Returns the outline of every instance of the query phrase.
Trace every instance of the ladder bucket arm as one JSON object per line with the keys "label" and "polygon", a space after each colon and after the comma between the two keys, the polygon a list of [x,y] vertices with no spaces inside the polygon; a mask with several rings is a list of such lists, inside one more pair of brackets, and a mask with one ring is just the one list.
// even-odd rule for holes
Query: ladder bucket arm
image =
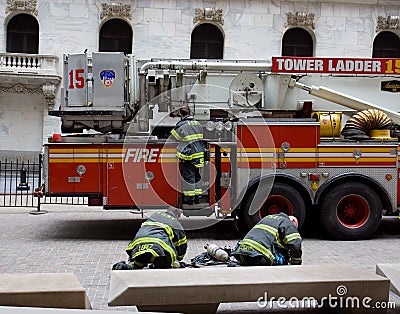
{"label": "ladder bucket arm", "polygon": [[392,110],[387,109],[382,107],[343,93],[321,86],[309,86],[298,82],[294,79],[292,79],[288,87],[295,87],[307,91],[311,95],[345,106],[350,108],[356,110],[360,111],[368,109],[376,109],[386,113],[389,118],[396,124],[400,125],[400,113]]}

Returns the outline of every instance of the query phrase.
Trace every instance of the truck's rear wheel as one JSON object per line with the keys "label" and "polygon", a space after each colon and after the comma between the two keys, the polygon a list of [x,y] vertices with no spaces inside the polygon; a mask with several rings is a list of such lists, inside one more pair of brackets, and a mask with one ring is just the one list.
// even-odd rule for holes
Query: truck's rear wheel
{"label": "truck's rear wheel", "polygon": [[[247,229],[251,229],[255,224],[267,215],[283,212],[289,215],[294,215],[298,220],[300,229],[305,219],[305,203],[300,193],[294,188],[288,184],[276,182],[273,186],[267,197],[260,201],[258,201],[258,204],[252,203],[255,197],[256,190],[252,191],[247,198],[244,204],[243,218]],[[253,214],[251,212],[251,208],[258,208],[258,211]]]}
{"label": "truck's rear wheel", "polygon": [[372,235],[377,229],[381,220],[382,205],[378,196],[372,188],[364,184],[356,182],[349,182],[331,189],[324,198],[321,205],[320,214],[320,219],[323,226],[329,234],[335,238],[345,240],[351,240],[364,239]]}

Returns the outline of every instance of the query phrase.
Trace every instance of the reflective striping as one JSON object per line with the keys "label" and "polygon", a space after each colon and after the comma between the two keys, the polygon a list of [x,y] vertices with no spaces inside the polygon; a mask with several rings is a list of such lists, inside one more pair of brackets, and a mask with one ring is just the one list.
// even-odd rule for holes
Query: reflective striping
{"label": "reflective striping", "polygon": [[171,154],[168,154],[162,153],[158,156],[161,158],[173,158],[177,155],[175,153]]}
{"label": "reflective striping", "polygon": [[267,231],[273,234],[274,235],[278,234],[278,229],[275,228],[265,224],[258,224],[253,227],[258,228],[259,228]]}
{"label": "reflective striping", "polygon": [[172,242],[174,235],[172,228],[168,225],[160,222],[151,221],[147,221],[143,223],[142,222],[142,226],[154,226],[159,227],[164,229],[168,235],[171,241]]}
{"label": "reflective striping", "polygon": [[124,154],[120,153],[122,154],[113,154],[107,153],[109,154],[103,154],[102,157],[105,158],[121,158],[121,160],[124,156]]}
{"label": "reflective striping", "polygon": [[160,163],[174,163],[178,162],[178,159],[176,158],[162,158],[157,161]]}
{"label": "reflective striping", "polygon": [[160,239],[151,237],[141,237],[128,244],[127,249],[126,247],[126,251],[134,249],[135,246],[139,244],[155,243],[161,246],[164,250],[170,254],[171,258],[171,267],[176,259],[176,254],[172,248],[164,241]]}
{"label": "reflective striping", "polygon": [[[105,157],[95,158],[81,158],[77,159],[72,157],[68,158],[49,158],[49,163],[84,163],[82,162],[91,163],[105,163],[109,162],[118,163],[123,163],[123,159],[121,158],[109,158]],[[179,159],[175,158],[162,158],[157,161],[160,163],[177,163]]]}
{"label": "reflective striping", "polygon": [[[400,158],[400,154],[395,147],[344,147],[339,147],[296,148],[290,148],[289,152],[283,152],[281,148],[238,148],[237,153],[236,160],[241,163],[245,162],[249,163],[253,162],[264,163],[284,162],[289,163],[327,163],[331,164],[338,163],[363,163],[388,164],[397,162]],[[119,148],[49,148],[48,152],[49,163],[105,163],[107,162],[120,163],[124,162],[125,155],[129,147],[136,147],[133,149],[148,149],[153,146],[126,146]],[[204,154],[203,152],[193,154],[192,156],[188,156],[181,154],[176,155],[176,148],[159,148],[158,156],[154,155],[154,162],[157,157],[157,163],[178,163],[177,157],[186,160],[191,160],[197,158],[203,158]],[[221,156],[222,162],[226,163],[230,162],[231,157],[229,152],[228,156]],[[358,160],[353,155],[356,150],[361,151],[361,156]],[[215,153],[211,153],[211,160],[215,162]],[[139,162],[147,162],[141,154]]]}
{"label": "reflective striping", "polygon": [[50,153],[49,158],[72,158],[100,158],[100,154],[51,154]]}
{"label": "reflective striping", "polygon": [[298,157],[305,158],[316,158],[317,154],[315,153],[285,153],[285,158],[300,158]]}
{"label": "reflective striping", "polygon": [[283,160],[287,162],[317,162],[316,158],[287,158],[289,157],[281,158],[242,158],[244,157],[240,158],[240,162],[272,162],[283,161]]}
{"label": "reflective striping", "polygon": [[[102,154],[117,153],[124,154],[127,150],[128,149],[133,148],[137,149],[138,148],[147,148],[147,146],[137,146],[139,147],[133,146],[134,147],[126,146],[128,147],[120,148],[111,148],[89,149],[75,149],[71,148],[69,149],[49,148],[49,150],[48,150],[50,154],[55,153],[53,154],[65,153],[69,154],[80,153],[104,153]],[[161,148],[160,151],[162,153],[175,153],[176,149],[177,148]]]}
{"label": "reflective striping", "polygon": [[237,151],[240,152],[271,152],[276,152],[277,149],[275,148],[251,148],[245,147],[247,148],[238,148]]}
{"label": "reflective striping", "polygon": [[[145,250],[139,251],[135,253],[132,257],[132,259],[134,259],[138,256],[146,253],[150,253],[154,256],[152,257],[158,257],[159,255],[155,250],[151,249],[147,249]],[[134,261],[134,263],[140,266],[147,266],[138,262]]]}
{"label": "reflective striping", "polygon": [[176,154],[176,150],[171,150],[174,152],[172,153],[166,153],[162,152],[159,156],[158,161],[158,163],[174,163],[178,162],[178,160]]}
{"label": "reflective striping", "polygon": [[105,153],[125,153],[127,149],[125,148],[102,148],[102,152]]}
{"label": "reflective striping", "polygon": [[[122,154],[109,154],[105,153],[91,154],[85,154],[83,153],[79,154],[73,153],[69,154],[61,153],[53,154],[55,153],[50,153],[48,158],[72,158],[70,157],[79,158],[96,158],[100,157],[105,158],[122,158],[125,156]],[[362,153],[361,158],[388,158],[392,159],[398,157],[395,155],[391,155],[388,153]],[[353,153],[323,153],[317,155],[322,158],[335,158],[339,157],[348,158],[354,158]],[[270,158],[274,157],[274,154],[258,153],[241,153],[237,155],[240,158],[250,158],[254,157],[265,158]],[[284,157],[287,158],[303,158],[316,157],[317,154],[305,153],[286,153]],[[161,158],[170,158],[175,157],[175,154],[166,154],[162,153],[158,156]],[[199,153],[199,157],[202,156],[203,153]],[[228,158],[227,156],[223,158]]]}
{"label": "reflective striping", "polygon": [[278,235],[279,237],[278,231],[277,229],[267,225],[263,224],[258,224],[253,227],[256,228],[261,229],[269,233],[274,236],[277,242],[279,242]]}
{"label": "reflective striping", "polygon": [[339,147],[325,147],[319,146],[318,149],[319,152],[351,152],[351,153],[355,150],[360,150],[364,153],[365,152],[388,152],[388,154],[393,147],[369,147],[361,146],[343,147],[345,146]]}
{"label": "reflective striping", "polygon": [[296,232],[297,233],[288,234],[290,235],[285,236],[283,241],[286,245],[287,243],[292,241],[296,239],[301,239],[301,238],[300,234]]}
{"label": "reflective striping", "polygon": [[73,154],[49,154],[49,158],[73,158]]}
{"label": "reflective striping", "polygon": [[87,159],[81,158],[83,159],[77,159],[71,158],[65,159],[61,159],[55,158],[57,159],[49,159],[49,163],[97,163],[101,162],[101,160],[97,158]]}
{"label": "reflective striping", "polygon": [[283,153],[280,148],[272,149],[271,148],[265,149],[250,148],[242,149],[237,155],[239,162],[279,162],[284,161],[288,163],[296,163],[336,162],[343,162],[352,163],[356,162],[385,163],[395,163],[398,156],[391,154],[392,148],[372,148],[360,147],[361,152],[361,156],[359,159],[355,159],[354,155],[355,148],[340,147],[338,148],[325,148],[321,149],[317,148],[291,148],[290,151]]}
{"label": "reflective striping", "polygon": [[396,160],[397,159],[389,158],[384,158],[362,157],[357,160],[354,157],[350,158],[351,157],[345,158],[332,157],[328,158],[319,158],[318,161],[322,161],[339,162],[395,162]]}
{"label": "reflective striping", "polygon": [[[328,152],[324,152],[317,154],[321,157],[349,157],[354,158],[353,152],[334,152],[336,153],[331,152],[327,153]],[[373,152],[361,152],[361,158],[366,157],[383,157],[392,158],[396,157],[395,155],[391,155],[390,152],[380,152],[382,153],[377,152],[371,153]]]}
{"label": "reflective striping", "polygon": [[50,148],[49,151],[51,153],[99,153],[100,151],[100,149],[96,148],[97,149],[80,148],[82,149],[76,148],[67,148],[69,149],[62,148],[64,149],[56,148]]}
{"label": "reflective striping", "polygon": [[204,158],[204,152],[199,152],[189,155],[185,155],[179,152],[177,152],[176,155],[178,158],[189,161],[189,160],[198,159]]}
{"label": "reflective striping", "polygon": [[106,158],[100,161],[105,163],[106,162],[112,163],[110,162],[118,163],[122,163],[122,158],[115,159],[111,158]]}
{"label": "reflective striping", "polygon": [[[62,163],[85,162],[93,163],[96,162],[111,162],[122,163],[125,156],[122,149],[113,149],[113,153],[109,153],[105,150],[100,152],[96,151],[96,154],[88,153],[87,150],[78,154],[71,149],[69,150],[62,149],[57,151],[53,150],[48,155],[50,163]],[[177,162],[175,154],[176,149],[163,149],[158,157],[158,162]]]}
{"label": "reflective striping", "polygon": [[270,250],[266,247],[259,243],[253,240],[244,238],[240,243],[240,245],[242,244],[247,245],[251,247],[265,256],[273,262],[274,256]]}
{"label": "reflective striping", "polygon": [[191,141],[202,140],[203,138],[203,134],[190,134],[192,135],[188,135],[183,138],[183,141]]}
{"label": "reflective striping", "polygon": [[177,131],[173,129],[171,132],[171,133],[174,137],[176,139],[180,141],[182,140],[182,137],[176,132]]}
{"label": "reflective striping", "polygon": [[187,243],[187,239],[186,236],[181,239],[175,242],[174,241],[174,245],[177,246],[175,247],[180,246]]}
{"label": "reflective striping", "polygon": [[243,158],[254,157],[270,157],[270,158],[275,156],[275,154],[273,153],[238,153],[237,156],[242,158],[245,157]]}

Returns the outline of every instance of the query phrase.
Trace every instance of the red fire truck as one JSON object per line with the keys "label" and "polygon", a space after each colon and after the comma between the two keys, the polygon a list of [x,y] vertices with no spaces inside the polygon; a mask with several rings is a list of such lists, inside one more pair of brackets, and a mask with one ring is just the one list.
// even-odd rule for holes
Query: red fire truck
{"label": "red fire truck", "polygon": [[[243,230],[249,229],[265,215],[282,211],[297,216],[301,226],[309,215],[316,215],[328,233],[338,239],[365,239],[375,232],[383,215],[397,215],[399,200],[399,162],[396,124],[400,122],[400,116],[395,109],[399,99],[395,92],[400,91],[400,82],[395,80],[400,71],[400,59],[368,59],[300,58],[278,57],[268,61],[178,60],[138,60],[120,53],[93,53],[90,57],[85,54],[65,55],[62,102],[60,108],[50,111],[50,115],[61,117],[62,136],[54,135],[44,147],[44,193],[48,196],[87,196],[90,205],[102,206],[106,209],[123,208],[146,210],[174,206],[182,208],[185,216],[204,216],[232,217]],[[203,196],[199,205],[182,205],[181,180],[175,142],[169,138],[170,131],[178,120],[173,114],[182,105],[188,105],[203,126],[208,159],[202,173]],[[359,98],[312,85],[316,81],[354,90]],[[361,100],[363,96],[380,101],[385,107]],[[347,137],[340,134],[342,128],[348,130]]]}

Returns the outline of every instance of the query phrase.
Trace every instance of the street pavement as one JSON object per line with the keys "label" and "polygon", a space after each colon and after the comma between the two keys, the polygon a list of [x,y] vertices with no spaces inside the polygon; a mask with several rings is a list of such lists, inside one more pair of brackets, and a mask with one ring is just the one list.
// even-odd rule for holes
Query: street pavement
{"label": "street pavement", "polygon": [[[0,208],[0,273],[18,273],[47,272],[74,273],[78,278],[86,290],[93,309],[101,310],[137,311],[135,307],[107,307],[108,291],[111,266],[116,262],[126,259],[125,247],[138,229],[145,216],[125,210],[104,210],[99,207],[52,205],[42,205],[43,214],[37,215],[30,214],[31,208]],[[399,263],[400,241],[400,220],[394,217],[384,219],[379,229],[371,239],[360,241],[335,241],[328,238],[316,226],[303,231],[303,264],[349,264],[375,274],[376,263]],[[213,243],[222,246],[228,245],[233,247],[240,237],[234,227],[232,220],[218,220],[214,218],[194,217],[182,217],[181,221],[187,230],[188,251],[184,261],[189,262],[191,258],[203,252],[205,243]],[[261,308],[256,302],[247,303],[228,303],[219,305],[218,313],[264,313],[270,311],[274,313],[318,313],[315,309],[283,309],[275,305],[272,309]],[[400,313],[400,298],[391,292],[390,300],[395,308],[388,311],[388,313]]]}

